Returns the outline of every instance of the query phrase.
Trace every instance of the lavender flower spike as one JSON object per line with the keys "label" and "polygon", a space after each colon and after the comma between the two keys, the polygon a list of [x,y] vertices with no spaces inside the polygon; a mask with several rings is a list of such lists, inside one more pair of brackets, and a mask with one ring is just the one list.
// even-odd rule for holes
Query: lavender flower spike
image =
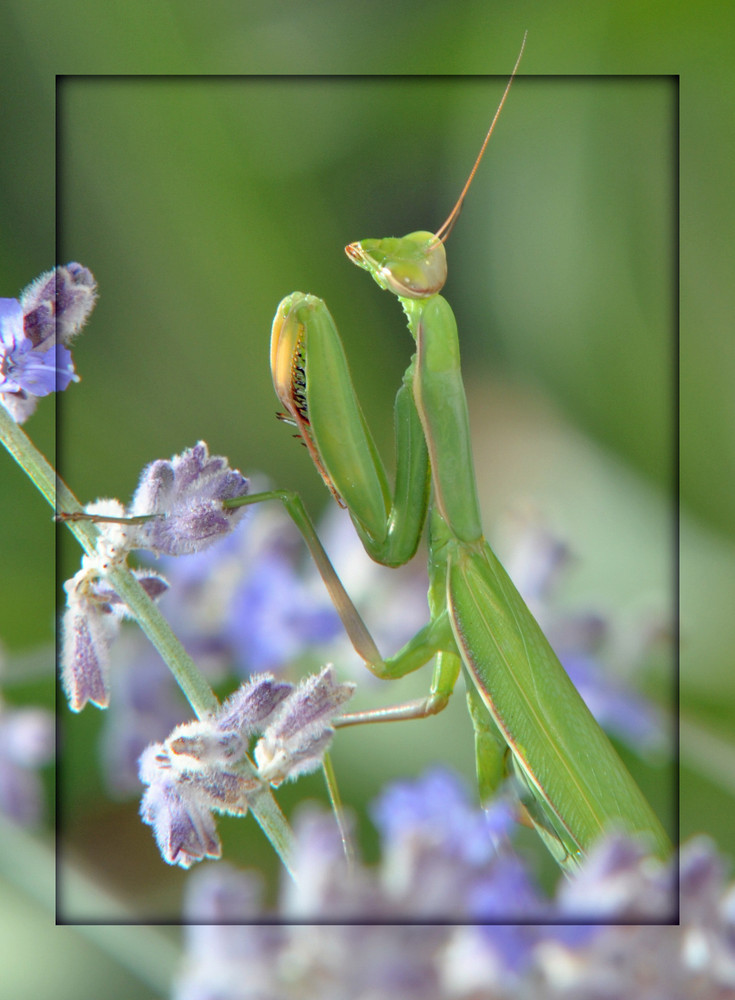
{"label": "lavender flower spike", "polygon": [[293,688],[290,684],[276,681],[271,675],[261,675],[242,685],[223,705],[215,716],[182,724],[176,727],[164,742],[150,745],[140,757],[139,776],[147,787],[141,803],[141,819],[152,827],[160,851],[165,862],[187,868],[206,857],[220,857],[220,848],[212,813],[217,812],[243,816],[248,812],[248,797],[263,786],[261,780],[253,774],[252,767],[247,760],[248,738],[253,731],[261,731],[264,723]]}
{"label": "lavender flower spike", "polygon": [[119,618],[112,614],[109,605],[103,601],[98,600],[94,592],[94,586],[97,575],[93,569],[85,567],[64,584],[67,595],[67,606],[62,623],[61,680],[70,708],[75,712],[81,711],[88,702],[105,709],[109,702],[109,650],[119,630]]}
{"label": "lavender flower spike", "polygon": [[[67,608],[63,616],[61,670],[61,679],[71,710],[79,712],[89,701],[102,709],[109,705],[109,650],[118,633],[121,620],[129,614],[129,609],[113,589],[106,575],[111,567],[124,563],[132,543],[133,529],[125,523],[102,523],[95,552],[82,557],[82,568],[63,585],[67,595]],[[133,572],[152,601],[161,596],[168,587],[167,581],[158,574],[146,569]],[[86,506],[87,513],[123,518],[125,510],[116,499],[102,499]]]}
{"label": "lavender flower spike", "polygon": [[256,746],[254,755],[260,777],[275,787],[287,779],[292,780],[319,767],[333,735],[330,724],[340,706],[352,696],[356,685],[352,683],[337,683],[332,666],[328,664],[320,674],[307,677],[282,705],[281,709]]}
{"label": "lavender flower spike", "polygon": [[76,262],[43,274],[24,290],[19,299],[0,299],[0,399],[18,424],[24,422],[35,409],[37,397],[66,389],[71,381],[78,380],[67,344],[86,321],[96,301],[96,284],[91,272]]}
{"label": "lavender flower spike", "polygon": [[234,528],[244,514],[244,508],[224,509],[221,501],[247,495],[249,482],[239,471],[230,469],[225,458],[209,455],[207,444],[201,441],[192,448],[168,460],[156,460],[144,469],[129,510],[131,516],[154,514],[165,515],[144,523],[139,529],[136,547],[151,549],[155,554],[180,555],[201,550]]}
{"label": "lavender flower spike", "polygon": [[87,321],[96,302],[96,282],[91,272],[78,263],[70,263],[43,274],[23,290],[21,297],[21,305],[23,309],[25,333],[36,347],[53,341],[66,345]]}
{"label": "lavender flower spike", "polygon": [[206,857],[220,857],[220,845],[212,812],[220,812],[243,816],[248,812],[248,796],[262,787],[260,780],[238,767],[246,749],[235,732],[218,733],[211,719],[183,724],[175,728],[166,742],[149,745],[140,757],[139,770],[141,781],[148,786],[142,798],[140,812],[143,822],[151,826],[162,856],[167,863],[187,868]]}

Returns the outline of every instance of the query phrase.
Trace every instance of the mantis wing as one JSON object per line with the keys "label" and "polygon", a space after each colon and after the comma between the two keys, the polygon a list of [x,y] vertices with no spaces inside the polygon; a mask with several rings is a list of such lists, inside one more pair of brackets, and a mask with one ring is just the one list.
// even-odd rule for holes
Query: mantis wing
{"label": "mantis wing", "polygon": [[462,659],[480,696],[512,752],[514,760],[547,821],[572,857],[587,852],[592,843],[607,829],[616,828],[647,836],[651,850],[665,858],[671,850],[666,834],[604,732],[600,728],[558,660],[540,628],[487,543],[481,550],[457,549],[449,559],[447,585],[451,622]]}

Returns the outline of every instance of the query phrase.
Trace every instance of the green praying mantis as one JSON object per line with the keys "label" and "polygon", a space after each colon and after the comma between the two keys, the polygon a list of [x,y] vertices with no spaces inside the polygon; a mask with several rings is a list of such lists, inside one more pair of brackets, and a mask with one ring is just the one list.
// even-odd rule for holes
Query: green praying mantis
{"label": "green praying mantis", "polygon": [[365,550],[375,561],[394,568],[412,559],[427,524],[430,620],[396,655],[383,659],[335,573],[296,494],[276,491],[246,500],[280,498],[304,535],[353,645],[376,677],[396,679],[436,659],[429,696],[394,707],[349,715],[334,723],[339,726],[431,716],[446,706],[459,675],[464,670],[474,734],[480,797],[486,802],[509,771],[516,777],[528,817],[563,868],[574,868],[602,833],[612,828],[643,836],[652,852],[665,858],[672,848],[660,822],[576,690],[529,609],[483,536],[473,464],[466,399],[462,379],[456,322],[449,304],[440,294],[447,274],[445,244],[509,91],[523,48],[463,191],[447,221],[436,233],[419,231],[402,238],[366,239],[346,246],[347,256],[400,301],[415,349],[395,399],[395,479],[391,485],[356,396],[342,343],[326,304],[314,295],[295,292],[281,301],[272,326],[271,367],[275,390],[285,412],[279,416],[295,425],[315,465],[337,502],[348,510]]}
{"label": "green praying mantis", "polygon": [[[453,211],[437,232],[414,232],[403,238],[367,239],[347,246],[347,256],[400,301],[415,348],[395,398],[395,477],[390,482],[355,394],[343,346],[326,304],[316,296],[295,292],[281,301],[273,322],[270,369],[285,419],[294,424],[321,476],[338,503],[347,508],[366,552],[376,561],[394,568],[412,560],[426,528],[428,548],[429,621],[397,654],[384,659],[335,572],[298,494],[279,489],[224,502],[229,507],[280,500],[301,532],[354,648],[378,678],[397,679],[435,660],[430,693],[423,699],[387,708],[342,716],[333,723],[336,727],[428,717],[446,707],[461,671],[465,674],[469,712],[473,724],[480,799],[486,803],[509,773],[515,777],[527,815],[563,869],[573,869],[604,831],[619,829],[644,837],[651,852],[665,858],[672,849],[661,824],[578,693],[529,610],[484,537],[481,524],[456,326],[451,307],[440,294],[448,272],[444,247],[502,109],[523,51],[523,47],[472,169]],[[64,520],[96,517],[72,512]],[[206,714],[210,702],[204,697],[200,709]]]}

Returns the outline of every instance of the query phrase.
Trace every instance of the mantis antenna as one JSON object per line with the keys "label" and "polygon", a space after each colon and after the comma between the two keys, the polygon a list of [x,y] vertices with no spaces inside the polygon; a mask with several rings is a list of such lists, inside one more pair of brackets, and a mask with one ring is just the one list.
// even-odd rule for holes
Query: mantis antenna
{"label": "mantis antenna", "polygon": [[446,242],[460,213],[464,199],[467,193],[484,154],[490,138],[501,112],[518,69],[524,51],[527,35],[527,30],[524,34],[520,50],[515,64],[503,94],[470,173],[457,201],[446,220],[435,234],[442,244]]}

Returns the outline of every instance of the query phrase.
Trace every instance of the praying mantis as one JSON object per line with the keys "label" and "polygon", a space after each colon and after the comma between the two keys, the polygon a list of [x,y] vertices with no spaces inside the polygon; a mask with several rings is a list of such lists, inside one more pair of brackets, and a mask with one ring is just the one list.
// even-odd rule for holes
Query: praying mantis
{"label": "praying mantis", "polygon": [[335,726],[426,717],[444,709],[462,670],[466,678],[481,800],[488,800],[508,772],[515,776],[528,817],[563,869],[574,869],[603,831],[618,829],[644,837],[651,852],[665,858],[672,848],[661,824],[578,693],[530,611],[483,536],[474,472],[467,406],[462,379],[456,323],[450,306],[440,293],[448,273],[444,246],[507,96],[523,51],[523,47],[464,189],[446,222],[436,233],[419,231],[402,238],[367,239],[347,245],[346,256],[400,301],[415,348],[395,398],[395,480],[391,485],[359,404],[337,328],[323,300],[297,291],[281,301],[273,322],[270,356],[274,387],[285,412],[281,416],[296,427],[316,467],[336,501],[348,511],[367,554],[385,566],[399,566],[412,559],[427,526],[430,620],[396,655],[383,659],[338,579],[297,496],[282,490],[250,497],[245,502],[280,498],[303,533],[355,649],[376,677],[396,679],[436,659],[429,696],[411,703],[344,716]]}
{"label": "praying mantis", "polygon": [[271,344],[271,367],[276,390],[287,419],[294,423],[314,463],[337,502],[347,508],[366,551],[379,562],[395,567],[411,560],[426,529],[428,537],[429,621],[396,655],[383,659],[330,563],[298,495],[281,489],[240,499],[237,505],[275,499],[282,502],[302,533],[355,649],[376,676],[393,680],[436,660],[429,695],[417,702],[341,717],[335,727],[427,717],[445,707],[463,670],[474,734],[481,801],[487,801],[509,771],[517,780],[528,816],[563,868],[573,868],[605,829],[616,827],[645,836],[652,850],[664,857],[671,849],[660,823],[576,691],[532,615],[485,540],[480,518],[456,326],[450,307],[440,294],[446,275],[445,243],[508,93],[507,87],[472,170],[448,221],[435,233],[417,232],[402,239],[362,240],[347,247],[348,257],[401,302],[415,349],[395,398],[396,475],[390,483],[356,397],[341,340],[325,303],[314,296],[294,292],[281,302],[275,315]]}

